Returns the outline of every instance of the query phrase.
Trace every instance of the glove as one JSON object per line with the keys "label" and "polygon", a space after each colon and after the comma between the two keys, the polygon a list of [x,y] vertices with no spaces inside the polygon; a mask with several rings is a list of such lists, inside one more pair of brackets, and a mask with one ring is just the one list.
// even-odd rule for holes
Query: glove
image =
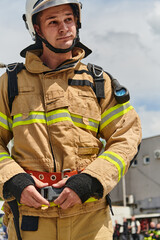
{"label": "glove", "polygon": [[78,195],[82,202],[83,203],[88,199],[91,197],[102,198],[103,194],[103,187],[101,183],[95,178],[87,174],[83,173],[82,173],[70,177],[67,181],[65,185],[65,187],[67,187],[71,189]]}
{"label": "glove", "polygon": [[35,185],[35,183],[33,179],[29,174],[25,173],[21,173],[19,174],[18,174],[13,177],[6,182],[5,183],[3,189],[3,196],[6,200],[7,199],[11,197],[14,196],[18,202],[20,202],[21,194],[24,189],[25,188],[30,185],[36,186]]}

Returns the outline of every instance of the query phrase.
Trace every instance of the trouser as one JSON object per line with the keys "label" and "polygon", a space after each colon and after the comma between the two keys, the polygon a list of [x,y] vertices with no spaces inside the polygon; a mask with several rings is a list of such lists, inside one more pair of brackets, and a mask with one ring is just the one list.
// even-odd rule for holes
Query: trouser
{"label": "trouser", "polygon": [[139,239],[139,234],[135,233],[136,234],[132,234],[132,236],[133,240],[139,240],[140,238]]}
{"label": "trouser", "polygon": [[129,240],[129,235],[127,234],[122,234],[121,239],[122,240]]}
{"label": "trouser", "polygon": [[[38,227],[37,231],[35,225],[32,230],[32,225],[29,220],[27,227],[27,221],[22,221],[22,216],[20,216],[20,227],[24,229],[21,230],[21,234],[22,240],[52,240],[112,240],[112,225],[108,208],[107,209],[103,209],[89,213],[81,214],[76,216],[61,218],[45,218],[39,217],[38,221],[36,220]],[[13,218],[10,218],[8,225],[8,240],[17,240],[16,233],[14,227]],[[21,226],[24,225],[26,226]]]}
{"label": "trouser", "polygon": [[120,238],[120,236],[113,236],[113,240],[119,240]]}

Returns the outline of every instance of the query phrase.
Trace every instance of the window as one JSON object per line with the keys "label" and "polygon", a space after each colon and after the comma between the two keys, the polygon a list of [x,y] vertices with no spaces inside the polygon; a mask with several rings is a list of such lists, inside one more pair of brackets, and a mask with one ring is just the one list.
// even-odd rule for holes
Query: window
{"label": "window", "polygon": [[150,157],[149,156],[145,156],[144,155],[143,160],[144,165],[148,165],[150,162]]}
{"label": "window", "polygon": [[132,167],[136,167],[138,164],[138,160],[136,158],[132,164]]}

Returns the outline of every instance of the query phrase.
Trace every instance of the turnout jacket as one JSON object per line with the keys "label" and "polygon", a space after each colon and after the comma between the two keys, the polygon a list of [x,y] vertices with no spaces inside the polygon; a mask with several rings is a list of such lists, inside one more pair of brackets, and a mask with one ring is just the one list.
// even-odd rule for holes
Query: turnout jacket
{"label": "turnout jacket", "polygon": [[[20,211],[29,215],[36,215],[49,216],[53,216],[75,214],[86,211],[93,211],[106,206],[105,197],[116,185],[127,171],[131,161],[137,153],[137,148],[141,141],[141,129],[139,117],[130,103],[118,104],[114,97],[111,85],[111,80],[106,73],[102,74],[105,80],[104,86],[105,98],[98,101],[93,89],[94,83],[93,77],[88,70],[86,65],[81,62],[85,55],[85,51],[80,48],[74,48],[73,53],[73,58],[65,62],[53,71],[43,64],[40,58],[41,50],[28,51],[26,57],[25,68],[18,75],[18,87],[19,93],[13,102],[11,113],[8,104],[8,94],[7,89],[8,81],[8,77],[6,73],[0,78],[0,197],[3,198],[3,187],[4,183],[17,174],[23,173],[27,170],[31,170],[47,172],[54,172],[54,160],[56,165],[56,171],[60,172],[64,169],[81,170],[95,178],[102,184],[104,190],[102,199],[91,203],[87,203],[65,210],[54,207],[45,210],[30,208],[26,206],[20,206]],[[13,137],[14,144],[10,155],[7,145]],[[103,153],[101,151],[103,146],[99,138],[106,139],[106,145]]]}

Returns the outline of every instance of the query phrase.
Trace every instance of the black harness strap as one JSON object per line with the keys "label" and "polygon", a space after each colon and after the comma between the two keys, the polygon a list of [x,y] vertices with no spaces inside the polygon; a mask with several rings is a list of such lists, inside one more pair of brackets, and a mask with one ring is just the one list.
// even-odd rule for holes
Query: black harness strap
{"label": "black harness strap", "polygon": [[96,65],[88,63],[87,68],[88,66],[88,69],[92,75],[93,78],[95,83],[95,92],[98,99],[103,98],[105,98],[104,85],[103,70],[102,68]]}
{"label": "black harness strap", "polygon": [[12,104],[15,98],[18,94],[18,90],[17,75],[21,70],[25,68],[23,64],[24,63],[12,63],[14,64],[9,64],[7,67],[7,71],[6,71],[8,75],[8,95],[9,103],[10,113],[12,109]]}
{"label": "black harness strap", "polygon": [[103,69],[100,67],[96,65],[88,63],[87,67],[89,71],[83,70],[75,70],[75,74],[81,74],[85,72],[85,73],[89,74],[93,77],[94,83],[94,84],[88,80],[83,80],[69,79],[68,81],[68,85],[73,86],[87,86],[91,87],[94,91],[98,100],[102,99],[100,98],[105,98],[104,87]]}
{"label": "black harness strap", "polygon": [[20,232],[19,223],[19,212],[18,205],[16,200],[15,200],[8,202],[9,205],[13,214],[14,219],[13,217],[14,223],[14,224],[18,240],[22,240]]}
{"label": "black harness strap", "polygon": [[110,194],[107,194],[106,196],[106,200],[109,206],[112,216],[114,216],[113,208],[112,207],[112,203],[111,199]]}
{"label": "black harness strap", "polygon": [[69,79],[68,81],[68,85],[73,86],[90,86],[93,90],[94,88],[93,83],[92,83],[88,80],[83,80]]}

